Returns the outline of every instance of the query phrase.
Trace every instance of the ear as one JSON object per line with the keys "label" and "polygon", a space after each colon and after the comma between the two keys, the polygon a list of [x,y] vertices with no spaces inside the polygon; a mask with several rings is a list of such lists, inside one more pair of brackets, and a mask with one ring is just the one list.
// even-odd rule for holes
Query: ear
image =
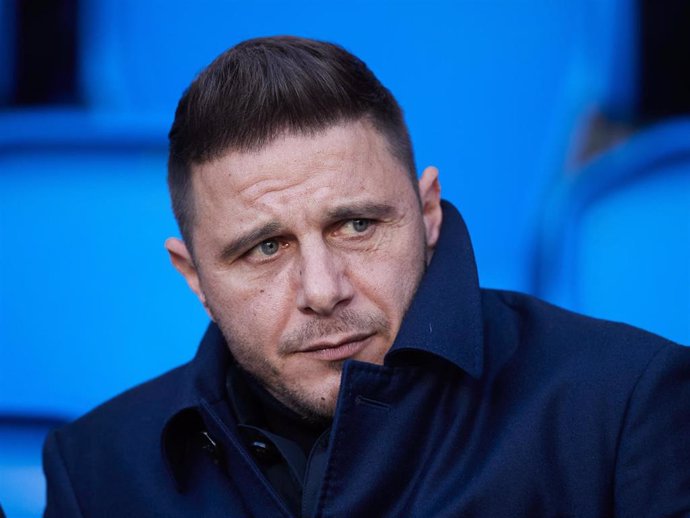
{"label": "ear", "polygon": [[442,212],[440,200],[440,185],[438,179],[439,172],[437,168],[429,165],[423,172],[419,182],[419,191],[422,208],[422,214],[425,227],[427,246],[427,263],[430,259],[439,237],[442,221]]}
{"label": "ear", "polygon": [[177,238],[170,237],[165,242],[165,246],[169,254],[172,264],[185,279],[189,287],[197,296],[212,320],[211,314],[206,302],[206,298],[201,287],[199,274],[191,254],[183,241]]}

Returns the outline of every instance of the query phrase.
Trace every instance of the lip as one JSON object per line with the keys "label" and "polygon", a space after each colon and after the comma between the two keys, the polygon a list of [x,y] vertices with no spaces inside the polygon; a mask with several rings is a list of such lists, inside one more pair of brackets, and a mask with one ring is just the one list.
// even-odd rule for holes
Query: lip
{"label": "lip", "polygon": [[320,342],[309,346],[299,351],[302,354],[310,356],[317,359],[333,361],[346,359],[354,356],[366,347],[370,338],[375,334],[359,334],[349,336],[337,341],[329,342]]}

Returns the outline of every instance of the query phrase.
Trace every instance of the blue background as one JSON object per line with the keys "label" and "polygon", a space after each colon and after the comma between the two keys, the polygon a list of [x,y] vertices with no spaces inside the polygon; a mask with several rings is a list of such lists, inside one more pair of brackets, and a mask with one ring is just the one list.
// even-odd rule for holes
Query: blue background
{"label": "blue background", "polygon": [[[629,321],[680,341],[690,341],[690,193],[686,119],[674,121],[670,132],[625,141],[585,164],[577,159],[593,119],[601,114],[624,123],[629,119],[637,96],[636,17],[631,1],[410,1],[284,2],[83,0],[80,7],[79,86],[85,105],[7,109],[0,113],[0,415],[70,419],[119,392],[191,358],[208,319],[170,263],[162,242],[177,231],[170,211],[165,182],[166,137],[179,96],[192,79],[216,55],[241,40],[262,35],[293,34],[337,42],[363,59],[398,98],[410,127],[419,170],[430,164],[439,167],[443,195],[459,207],[472,234],[482,286],[527,291],[596,316]],[[0,435],[0,451],[27,451],[25,456],[0,466],[0,502],[16,516],[30,515],[42,506],[38,455],[41,433],[27,436]],[[650,158],[647,169],[610,183],[590,200],[577,182],[596,185],[628,160],[647,157],[634,146],[638,141],[654,150],[668,151],[657,142],[678,142],[669,152],[681,157],[670,174]],[[11,73],[9,53],[0,53],[1,78]],[[639,240],[643,223],[645,239],[663,239],[663,244]],[[13,30],[4,15],[6,41]]]}

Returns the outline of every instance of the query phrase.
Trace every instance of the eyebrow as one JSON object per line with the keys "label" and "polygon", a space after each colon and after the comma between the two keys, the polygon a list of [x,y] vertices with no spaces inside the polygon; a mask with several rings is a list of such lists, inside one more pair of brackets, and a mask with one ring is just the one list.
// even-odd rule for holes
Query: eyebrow
{"label": "eyebrow", "polygon": [[327,212],[328,218],[333,221],[359,218],[384,219],[391,217],[395,212],[395,208],[391,205],[383,203],[369,202],[363,202],[361,203],[355,203],[340,207],[333,208]]}
{"label": "eyebrow", "polygon": [[265,224],[257,228],[253,229],[238,237],[223,247],[220,254],[221,261],[229,260],[245,250],[253,246],[257,243],[261,242],[281,232],[284,228],[277,222],[273,221]]}

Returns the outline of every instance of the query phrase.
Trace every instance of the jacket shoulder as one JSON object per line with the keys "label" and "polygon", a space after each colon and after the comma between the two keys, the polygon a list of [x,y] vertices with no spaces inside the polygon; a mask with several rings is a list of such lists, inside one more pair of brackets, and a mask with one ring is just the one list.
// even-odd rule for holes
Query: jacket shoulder
{"label": "jacket shoulder", "polygon": [[[173,489],[161,452],[161,433],[167,420],[178,408],[180,399],[177,394],[185,384],[186,364],[127,391],[100,405],[76,420],[50,433],[44,445],[43,458],[44,469],[48,485],[46,516],[77,515],[63,510],[79,507],[83,509],[106,508],[113,509],[123,504],[126,494],[131,501],[142,487],[163,491]],[[104,487],[109,487],[107,499],[102,497]]]}
{"label": "jacket shoulder", "polygon": [[484,392],[492,397],[492,407],[504,408],[515,420],[527,415],[525,429],[538,431],[538,443],[540,448],[551,439],[560,446],[553,450],[559,459],[559,465],[581,468],[589,464],[591,474],[608,473],[599,487],[608,487],[616,516],[685,516],[690,508],[690,421],[687,403],[690,399],[690,349],[633,326],[587,317],[562,309],[530,296],[509,292],[485,290],[482,295],[485,338]]}
{"label": "jacket shoulder", "polygon": [[535,297],[515,292],[495,290],[481,290],[487,353],[495,368],[506,362],[519,360],[532,365],[540,365],[556,371],[561,368],[575,374],[579,373],[594,382],[600,376],[606,380],[638,377],[655,355],[664,349],[687,349],[662,337],[627,324],[593,318],[558,307]]}
{"label": "jacket shoulder", "polygon": [[162,423],[175,411],[180,399],[176,397],[185,383],[188,363],[127,390],[96,407],[61,429],[66,433],[75,433],[92,429],[105,427],[119,433],[126,433],[133,428],[139,429],[148,428],[157,423]]}

